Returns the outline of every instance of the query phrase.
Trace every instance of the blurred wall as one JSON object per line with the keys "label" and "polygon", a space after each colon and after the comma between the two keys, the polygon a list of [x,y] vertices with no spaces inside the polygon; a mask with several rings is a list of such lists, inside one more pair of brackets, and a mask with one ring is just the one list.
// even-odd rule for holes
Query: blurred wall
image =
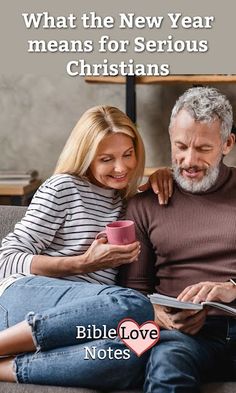
{"label": "blurred wall", "polygon": [[[37,169],[43,179],[51,175],[63,146],[70,132],[80,116],[89,107],[100,104],[108,104],[117,106],[125,111],[125,86],[112,84],[87,84],[83,78],[72,79],[62,76],[49,77],[29,75],[7,77],[0,76],[0,169],[16,169],[20,170]],[[137,123],[145,144],[146,152],[146,166],[161,166],[170,164],[170,151],[168,133],[168,127],[170,112],[178,96],[190,86],[188,85],[138,85],[136,89],[137,93]],[[216,86],[229,97],[236,114],[236,85],[221,84]],[[236,166],[235,148],[226,161],[230,165]]]}

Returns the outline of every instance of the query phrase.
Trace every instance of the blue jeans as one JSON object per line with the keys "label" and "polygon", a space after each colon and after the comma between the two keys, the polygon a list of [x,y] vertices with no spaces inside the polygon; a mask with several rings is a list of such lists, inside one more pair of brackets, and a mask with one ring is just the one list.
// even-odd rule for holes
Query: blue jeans
{"label": "blue jeans", "polygon": [[147,354],[139,358],[127,348],[119,338],[112,339],[101,337],[95,340],[93,333],[82,338],[82,334],[78,335],[77,326],[88,328],[94,325],[99,329],[116,329],[119,321],[125,318],[133,318],[140,324],[153,318],[153,308],[148,299],[134,290],[119,287],[75,282],[65,280],[37,276],[33,277],[26,277],[15,282],[6,290],[0,298],[0,330],[4,329],[26,319],[31,327],[34,341],[36,346],[36,352],[19,354],[15,359],[15,367],[17,382],[26,383],[69,386],[76,386],[101,389],[125,389],[136,386],[140,383],[147,358]]}
{"label": "blue jeans", "polygon": [[192,336],[182,333],[176,330],[161,330],[160,339],[159,343],[153,348],[147,364],[146,377],[144,388],[144,393],[198,393],[202,383],[219,380],[236,380],[234,355],[236,355],[236,319],[229,317],[212,317],[207,318],[204,326],[197,335]]}

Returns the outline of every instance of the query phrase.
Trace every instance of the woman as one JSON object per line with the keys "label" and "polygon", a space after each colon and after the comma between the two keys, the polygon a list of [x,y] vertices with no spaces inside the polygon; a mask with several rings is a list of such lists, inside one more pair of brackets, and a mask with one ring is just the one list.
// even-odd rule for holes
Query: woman
{"label": "woman", "polygon": [[[73,130],[61,154],[54,175],[40,187],[21,222],[16,225],[14,231],[3,240],[0,261],[0,272],[2,277],[0,303],[0,355],[7,357],[0,361],[0,380],[24,383],[35,383],[108,389],[117,388],[122,389],[135,386],[138,382],[144,358],[139,359],[131,353],[128,359],[123,356],[119,361],[114,354],[117,350],[124,355],[124,344],[118,339],[110,340],[103,335],[100,340],[94,340],[94,335],[90,332],[83,338],[77,338],[76,329],[91,327],[114,329],[123,318],[133,318],[139,323],[153,319],[153,309],[148,300],[141,294],[114,285],[118,266],[124,263],[135,263],[139,253],[139,243],[117,246],[108,244],[104,239],[93,240],[97,234],[108,223],[116,220],[123,215],[126,199],[135,194],[138,181],[142,177],[144,166],[144,150],[142,141],[135,127],[129,118],[117,108],[106,106],[99,106],[86,111]],[[94,346],[97,352],[94,360],[85,361],[86,355]],[[99,350],[105,351],[105,358],[100,359]],[[108,373],[112,374],[112,378],[105,377]]]}

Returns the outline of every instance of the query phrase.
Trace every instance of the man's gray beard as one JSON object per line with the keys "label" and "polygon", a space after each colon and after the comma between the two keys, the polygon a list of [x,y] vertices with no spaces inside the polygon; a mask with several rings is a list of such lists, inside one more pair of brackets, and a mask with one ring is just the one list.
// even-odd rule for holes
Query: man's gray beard
{"label": "man's gray beard", "polygon": [[196,181],[189,179],[189,180],[184,178],[181,174],[180,169],[176,164],[172,164],[173,170],[173,175],[175,180],[180,187],[185,190],[192,193],[204,192],[211,188],[215,183],[218,177],[219,173],[219,164],[206,170],[206,174],[204,176],[201,181]]}

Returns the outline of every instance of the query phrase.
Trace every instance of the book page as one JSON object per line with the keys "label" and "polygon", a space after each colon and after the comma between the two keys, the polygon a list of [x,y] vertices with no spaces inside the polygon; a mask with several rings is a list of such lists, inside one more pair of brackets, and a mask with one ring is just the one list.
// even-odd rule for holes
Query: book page
{"label": "book page", "polygon": [[154,304],[156,304],[164,306],[176,308],[190,310],[201,310],[204,306],[208,306],[217,308],[234,315],[236,315],[236,309],[225,304],[216,302],[203,302],[199,304],[197,304],[190,302],[179,301],[175,298],[164,295],[161,295],[156,293],[156,294],[149,295],[150,301]]}
{"label": "book page", "polygon": [[149,295],[150,301],[154,304],[162,305],[164,306],[182,309],[195,310],[200,310],[203,308],[202,304],[195,304],[191,302],[185,302],[179,301],[175,298],[163,295],[157,294],[151,294],[153,295]]}

